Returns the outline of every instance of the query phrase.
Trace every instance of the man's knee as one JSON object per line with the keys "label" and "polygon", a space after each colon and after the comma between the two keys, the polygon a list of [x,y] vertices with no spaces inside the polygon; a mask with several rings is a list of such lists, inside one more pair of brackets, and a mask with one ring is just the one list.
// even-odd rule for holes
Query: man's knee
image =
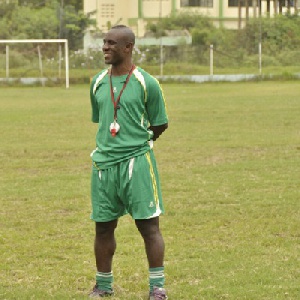
{"label": "man's knee", "polygon": [[96,222],[95,225],[95,230],[96,236],[109,236],[113,235],[115,230],[117,226],[117,220],[113,220],[115,221],[105,222]]}
{"label": "man's knee", "polygon": [[137,227],[143,238],[150,238],[157,235],[160,235],[159,223],[159,219],[157,216],[156,218],[143,220],[136,220],[135,222]]}

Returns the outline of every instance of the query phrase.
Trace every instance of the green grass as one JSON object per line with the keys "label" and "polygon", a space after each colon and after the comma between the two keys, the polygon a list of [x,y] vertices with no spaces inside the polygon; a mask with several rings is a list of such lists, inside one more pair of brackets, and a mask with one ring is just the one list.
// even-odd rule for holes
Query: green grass
{"label": "green grass", "polygon": [[[155,148],[167,212],[160,220],[166,244],[166,286],[171,300],[187,299],[299,299],[300,291],[300,205],[299,192],[300,170],[300,83],[288,82],[193,84],[164,84],[171,126],[156,143]],[[94,284],[95,269],[93,251],[94,223],[89,220],[90,208],[89,192],[90,164],[89,155],[94,146],[95,124],[91,124],[88,86],[82,85],[69,88],[0,88],[0,109],[1,139],[0,161],[1,165],[0,200],[0,299],[84,299]],[[116,299],[147,299],[147,266],[142,241],[130,217],[120,219],[117,235],[118,246],[114,262]]]}

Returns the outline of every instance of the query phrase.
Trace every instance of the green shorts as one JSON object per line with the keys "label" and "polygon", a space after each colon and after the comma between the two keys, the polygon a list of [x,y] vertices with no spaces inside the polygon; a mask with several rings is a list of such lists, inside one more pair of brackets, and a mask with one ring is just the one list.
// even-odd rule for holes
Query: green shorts
{"label": "green shorts", "polygon": [[114,220],[128,213],[135,219],[149,219],[158,216],[164,212],[160,184],[154,154],[152,150],[143,155],[135,157],[120,163],[108,169],[101,170],[93,163],[91,182],[91,196],[92,208],[91,219],[97,222],[105,222]]}

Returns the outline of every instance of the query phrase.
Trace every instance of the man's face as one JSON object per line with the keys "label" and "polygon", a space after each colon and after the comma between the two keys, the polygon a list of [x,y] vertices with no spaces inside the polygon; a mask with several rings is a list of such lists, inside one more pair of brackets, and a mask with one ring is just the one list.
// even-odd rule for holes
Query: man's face
{"label": "man's face", "polygon": [[118,65],[118,64],[122,63],[124,59],[126,56],[126,43],[123,36],[121,31],[111,29],[105,36],[103,40],[103,43],[102,50],[104,54],[104,60],[106,64]]}

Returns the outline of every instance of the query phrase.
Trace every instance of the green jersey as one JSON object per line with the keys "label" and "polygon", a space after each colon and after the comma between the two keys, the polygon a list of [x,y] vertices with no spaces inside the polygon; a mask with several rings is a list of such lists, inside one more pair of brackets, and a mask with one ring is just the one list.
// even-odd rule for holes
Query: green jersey
{"label": "green jersey", "polygon": [[99,124],[96,136],[96,148],[91,154],[93,162],[101,169],[106,169],[120,162],[145,153],[150,150],[149,139],[150,141],[154,133],[148,129],[150,125],[157,126],[168,123],[165,101],[162,90],[157,80],[143,69],[136,67],[133,71],[121,95],[116,112],[117,114],[117,123],[121,126],[116,136],[111,136],[110,127],[114,120],[115,113],[114,104],[123,88],[128,75],[120,76],[111,76],[111,82],[108,69],[103,70],[94,77],[91,83],[90,91],[90,95],[92,111],[92,121]]}

